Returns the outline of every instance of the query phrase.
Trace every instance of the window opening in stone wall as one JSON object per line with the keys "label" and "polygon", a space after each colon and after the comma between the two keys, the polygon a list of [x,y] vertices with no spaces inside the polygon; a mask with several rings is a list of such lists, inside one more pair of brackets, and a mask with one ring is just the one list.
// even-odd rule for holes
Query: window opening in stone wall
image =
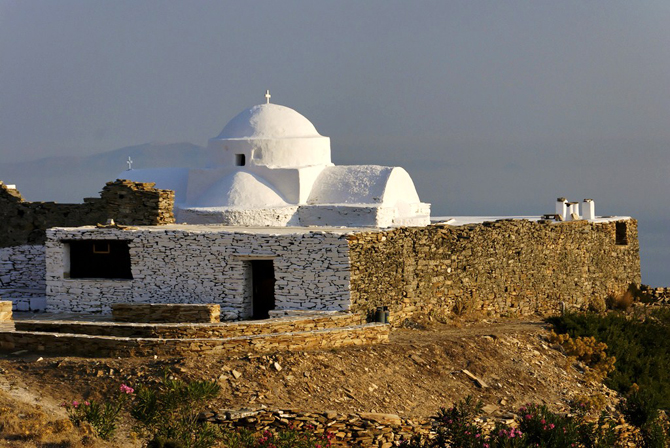
{"label": "window opening in stone wall", "polygon": [[236,166],[245,166],[246,160],[245,154],[236,154],[235,157]]}
{"label": "window opening in stone wall", "polygon": [[616,222],[616,245],[628,245],[627,232],[627,223],[625,222]]}
{"label": "window opening in stone wall", "polygon": [[131,264],[128,241],[108,240],[84,240],[80,241],[68,241],[64,242],[69,246],[69,257],[70,261],[69,278],[95,278],[118,279],[132,279]]}
{"label": "window opening in stone wall", "polygon": [[252,319],[265,319],[269,318],[269,311],[275,309],[275,298],[274,291],[275,281],[273,260],[251,260],[252,289]]}

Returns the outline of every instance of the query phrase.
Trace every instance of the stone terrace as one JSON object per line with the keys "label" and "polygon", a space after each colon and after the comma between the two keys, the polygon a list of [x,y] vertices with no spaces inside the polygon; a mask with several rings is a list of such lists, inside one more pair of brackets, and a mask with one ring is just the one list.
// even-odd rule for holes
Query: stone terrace
{"label": "stone terrace", "polygon": [[347,313],[315,313],[301,316],[288,316],[259,321],[245,321],[236,323],[170,324],[144,323],[119,323],[100,320],[55,320],[53,315],[38,319],[29,319],[25,316],[16,316],[15,329],[0,331],[0,351],[13,352],[24,350],[51,355],[60,354],[103,357],[116,356],[167,356],[197,354],[211,354],[246,351],[265,352],[284,350],[306,350],[388,342],[389,326],[381,324],[365,324],[359,315]]}

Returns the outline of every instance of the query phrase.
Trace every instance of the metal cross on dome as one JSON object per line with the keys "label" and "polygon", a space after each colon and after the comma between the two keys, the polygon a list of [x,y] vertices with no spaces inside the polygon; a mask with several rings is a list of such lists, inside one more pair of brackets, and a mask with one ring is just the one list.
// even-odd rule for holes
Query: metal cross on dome
{"label": "metal cross on dome", "polygon": [[265,97],[266,99],[266,103],[268,104],[270,103],[270,99],[271,97],[269,89],[267,90],[266,91]]}
{"label": "metal cross on dome", "polygon": [[127,162],[126,162],[128,165],[128,170],[132,170],[132,164],[133,162],[130,156],[129,155]]}

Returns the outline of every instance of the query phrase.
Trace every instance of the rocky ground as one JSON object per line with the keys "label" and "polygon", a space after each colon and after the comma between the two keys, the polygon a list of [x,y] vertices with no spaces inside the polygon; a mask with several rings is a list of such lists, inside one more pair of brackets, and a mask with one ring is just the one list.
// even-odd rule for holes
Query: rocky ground
{"label": "rocky ground", "polygon": [[528,402],[545,404],[555,411],[567,411],[572,398],[597,395],[604,398],[611,412],[618,396],[604,386],[587,382],[577,365],[568,365],[566,356],[546,342],[547,327],[539,320],[491,320],[477,322],[430,323],[415,329],[399,329],[391,333],[390,343],[369,347],[352,347],[310,352],[284,352],[269,354],[251,354],[229,357],[194,357],[135,359],[101,359],[46,356],[42,354],[19,353],[3,356],[0,361],[0,446],[34,446],[47,447],[88,445],[105,446],[139,446],[139,442],[133,441],[127,427],[123,427],[114,443],[106,444],[93,440],[85,429],[73,430],[60,403],[64,401],[101,398],[107,391],[116,391],[121,383],[133,386],[159,379],[166,369],[181,378],[215,380],[223,387],[220,397],[211,410],[250,408],[288,408],[312,411],[363,412],[393,413],[403,417],[420,418],[432,415],[442,406],[447,406],[471,394],[485,403],[486,420],[511,419],[519,407]]}

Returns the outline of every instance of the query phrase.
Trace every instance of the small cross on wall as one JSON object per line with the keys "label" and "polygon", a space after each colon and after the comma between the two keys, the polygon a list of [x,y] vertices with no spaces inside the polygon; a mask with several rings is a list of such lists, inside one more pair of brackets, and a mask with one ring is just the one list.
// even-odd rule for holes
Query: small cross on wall
{"label": "small cross on wall", "polygon": [[266,99],[266,104],[269,104],[270,103],[270,99],[271,97],[269,89],[267,90],[266,91],[265,97]]}

